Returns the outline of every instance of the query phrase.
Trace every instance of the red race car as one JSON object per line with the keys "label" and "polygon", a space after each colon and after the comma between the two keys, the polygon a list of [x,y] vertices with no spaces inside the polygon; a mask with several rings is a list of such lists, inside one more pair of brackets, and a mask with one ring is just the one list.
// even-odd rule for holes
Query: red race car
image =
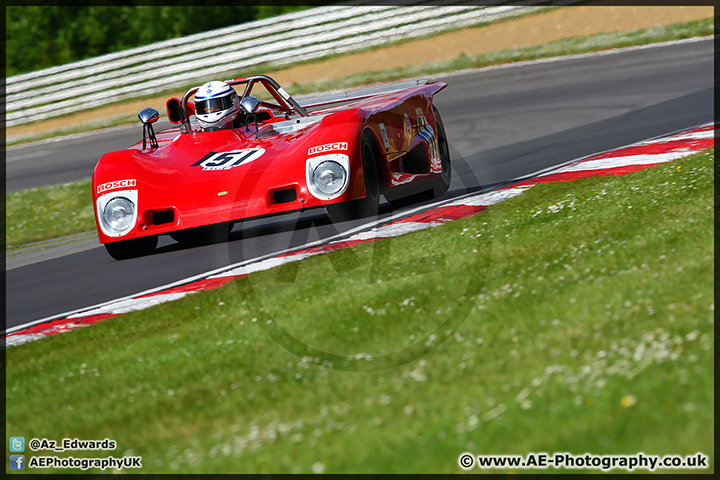
{"label": "red race car", "polygon": [[181,99],[171,98],[166,103],[169,120],[179,126],[155,134],[152,124],[160,118],[157,110],[148,107],[138,114],[143,126],[143,140],[130,148],[102,155],[94,170],[92,183],[94,208],[100,241],[115,260],[150,254],[157,246],[158,235],[168,234],[178,242],[197,242],[222,232],[226,237],[235,221],[319,207],[324,207],[333,221],[374,214],[382,194],[391,204],[429,193],[439,196],[447,191],[452,176],[446,133],[432,97],[447,85],[441,82],[415,81],[308,100],[301,105],[269,76],[259,75],[220,82],[214,81],[188,90]]}

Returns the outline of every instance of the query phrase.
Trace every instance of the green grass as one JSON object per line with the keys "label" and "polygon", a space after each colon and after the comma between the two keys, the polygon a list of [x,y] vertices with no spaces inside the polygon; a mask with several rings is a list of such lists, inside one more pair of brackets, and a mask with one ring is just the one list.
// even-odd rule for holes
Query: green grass
{"label": "green grass", "polygon": [[73,456],[142,455],[144,473],[326,472],[351,473],[459,472],[457,457],[467,451],[477,454],[575,453],[664,455],[706,453],[714,472],[714,398],[713,201],[714,153],[712,149],[689,158],[620,177],[593,178],[562,184],[539,185],[478,215],[408,235],[352,247],[250,275],[220,288],[7,350],[7,434],[41,438],[115,439],[119,446],[114,452],[72,452]]}
{"label": "green grass", "polygon": [[[710,35],[714,34],[714,17],[697,21],[653,27],[629,32],[606,33],[551,42],[544,45],[499,51],[471,57],[461,52],[456,59],[443,62],[437,62],[424,65],[386,70],[372,71],[323,82],[293,84],[287,88],[294,97],[338,89],[352,88],[373,83],[389,82],[407,78],[413,78],[493,65],[599,51],[614,48],[663,42]],[[133,115],[111,118],[101,122],[96,122],[9,140],[8,146],[64,135],[136,122],[136,117]],[[263,66],[238,73],[234,76],[245,76],[267,72],[267,68]],[[334,56],[329,56],[315,61],[326,60]],[[307,62],[302,62],[286,67],[289,68]],[[154,94],[146,98],[152,98],[158,96]],[[483,24],[472,28],[482,28]],[[167,94],[177,91],[174,89]],[[511,19],[500,19],[506,21]]]}
{"label": "green grass", "polygon": [[62,237],[73,234],[85,232],[95,229],[95,222],[92,204],[91,185],[91,179],[86,179],[62,184],[35,188],[6,194],[6,244],[9,249],[24,244]]}

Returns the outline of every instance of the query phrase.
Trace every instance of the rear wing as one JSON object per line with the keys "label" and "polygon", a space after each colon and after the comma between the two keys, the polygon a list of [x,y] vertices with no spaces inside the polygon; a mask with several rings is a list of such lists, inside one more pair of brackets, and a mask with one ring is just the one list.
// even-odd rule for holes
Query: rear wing
{"label": "rear wing", "polygon": [[354,101],[377,95],[399,91],[419,86],[426,85],[430,81],[427,79],[417,79],[419,80],[406,81],[388,85],[384,85],[342,92],[336,92],[297,100],[299,104],[306,109],[329,105]]}

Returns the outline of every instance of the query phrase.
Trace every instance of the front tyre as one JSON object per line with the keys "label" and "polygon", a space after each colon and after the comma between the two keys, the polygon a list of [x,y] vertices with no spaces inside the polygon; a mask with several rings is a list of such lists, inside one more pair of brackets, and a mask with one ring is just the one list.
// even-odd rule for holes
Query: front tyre
{"label": "front tyre", "polygon": [[380,190],[380,184],[377,166],[377,159],[378,157],[374,142],[368,133],[364,133],[361,142],[361,156],[365,189],[365,198],[343,203],[328,205],[326,207],[328,215],[333,223],[366,217],[377,214],[379,206]]}
{"label": "front tyre", "polygon": [[121,260],[139,257],[153,253],[157,246],[158,240],[158,235],[151,235],[153,236],[142,237],[134,239],[118,241],[104,244],[106,250],[111,257],[116,260]]}

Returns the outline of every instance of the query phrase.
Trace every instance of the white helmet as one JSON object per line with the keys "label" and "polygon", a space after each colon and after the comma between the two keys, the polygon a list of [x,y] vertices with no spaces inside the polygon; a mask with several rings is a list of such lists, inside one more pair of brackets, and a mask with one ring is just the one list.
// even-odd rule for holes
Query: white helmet
{"label": "white helmet", "polygon": [[239,97],[233,88],[227,83],[220,81],[211,81],[201,86],[195,94],[195,114],[199,124],[203,128],[222,128],[231,124],[237,116],[239,111]]}

